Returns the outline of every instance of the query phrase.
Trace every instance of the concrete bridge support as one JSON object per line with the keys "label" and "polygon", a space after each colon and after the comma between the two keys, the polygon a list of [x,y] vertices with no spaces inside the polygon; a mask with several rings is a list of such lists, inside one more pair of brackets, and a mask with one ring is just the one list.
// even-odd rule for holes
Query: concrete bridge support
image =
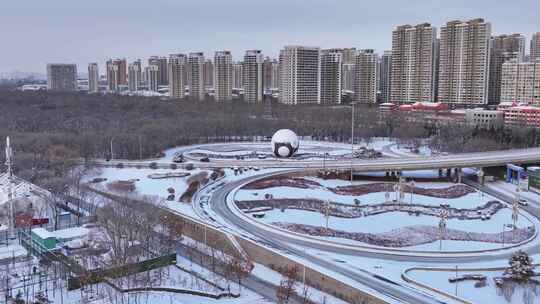
{"label": "concrete bridge support", "polygon": [[485,171],[484,173],[483,168],[478,168],[478,172],[477,174],[478,180],[476,181],[482,185],[484,185],[485,179]]}

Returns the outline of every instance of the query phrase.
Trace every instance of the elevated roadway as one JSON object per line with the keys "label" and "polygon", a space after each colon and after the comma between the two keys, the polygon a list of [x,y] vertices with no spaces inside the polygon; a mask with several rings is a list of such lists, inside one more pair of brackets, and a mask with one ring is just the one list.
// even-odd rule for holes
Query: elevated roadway
{"label": "elevated roadway", "polygon": [[[195,162],[196,166],[202,168],[217,168],[240,167],[255,166],[263,168],[267,167],[278,168],[292,168],[319,169],[324,167],[330,169],[347,169],[352,166],[355,171],[397,171],[416,170],[457,168],[480,167],[503,166],[510,163],[519,164],[523,164],[540,163],[540,148],[530,148],[528,149],[522,149],[482,152],[455,154],[446,156],[416,157],[385,158],[373,160],[358,159],[346,160],[307,160],[281,159],[276,158],[260,160],[256,159],[248,160],[239,160],[235,159],[225,160],[212,159],[208,162]],[[157,168],[170,168],[173,163],[168,161],[147,161],[113,160],[108,161],[95,159],[90,161],[91,165],[102,166],[149,167],[151,164]],[[181,163],[176,165],[181,168],[186,166],[186,163]]]}

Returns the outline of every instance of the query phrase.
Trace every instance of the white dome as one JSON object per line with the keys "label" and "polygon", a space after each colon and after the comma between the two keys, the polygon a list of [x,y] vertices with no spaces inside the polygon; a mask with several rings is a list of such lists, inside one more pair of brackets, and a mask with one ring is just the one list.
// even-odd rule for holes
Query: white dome
{"label": "white dome", "polygon": [[281,129],[276,132],[273,136],[271,142],[272,151],[276,156],[281,157],[289,157],[293,155],[297,151],[299,147],[299,143],[298,136],[292,131],[288,129]]}

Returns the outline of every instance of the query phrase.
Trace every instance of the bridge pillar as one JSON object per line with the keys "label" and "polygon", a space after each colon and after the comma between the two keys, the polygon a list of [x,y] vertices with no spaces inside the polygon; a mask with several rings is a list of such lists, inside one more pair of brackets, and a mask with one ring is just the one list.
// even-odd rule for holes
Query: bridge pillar
{"label": "bridge pillar", "polygon": [[479,168],[479,170],[477,174],[478,179],[478,183],[481,183],[479,184],[484,185],[485,177],[484,179],[485,172],[484,174],[483,168]]}
{"label": "bridge pillar", "polygon": [[457,171],[457,183],[461,183],[462,181],[462,168],[458,168],[456,169]]}
{"label": "bridge pillar", "polygon": [[438,174],[439,178],[442,178],[443,176],[443,170],[442,169],[438,169]]}

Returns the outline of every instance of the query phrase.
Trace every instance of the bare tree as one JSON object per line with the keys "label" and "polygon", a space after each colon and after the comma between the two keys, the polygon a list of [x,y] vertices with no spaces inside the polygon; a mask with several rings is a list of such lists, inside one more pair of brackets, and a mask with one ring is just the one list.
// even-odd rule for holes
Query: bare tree
{"label": "bare tree", "polygon": [[278,300],[278,304],[288,304],[292,296],[296,294],[296,286],[298,283],[298,266],[289,266],[283,270],[282,274],[282,278],[280,284],[276,290],[276,296]]}

